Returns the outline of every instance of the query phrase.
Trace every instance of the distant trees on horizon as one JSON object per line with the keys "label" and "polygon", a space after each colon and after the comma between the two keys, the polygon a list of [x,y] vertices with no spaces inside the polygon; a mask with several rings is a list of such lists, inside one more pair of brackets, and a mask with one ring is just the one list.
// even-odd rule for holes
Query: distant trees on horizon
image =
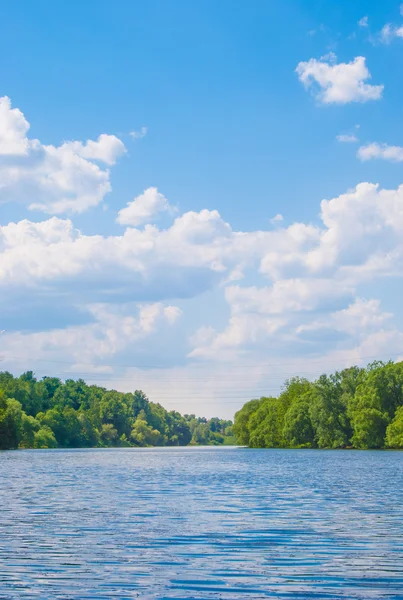
{"label": "distant trees on horizon", "polygon": [[167,410],[158,403],[151,402],[143,392],[123,393],[94,385],[87,385],[83,379],[62,381],[54,377],[44,377],[38,380],[30,370],[17,378],[7,372],[0,372],[0,449],[31,448],[122,447],[176,446],[236,443],[256,448],[349,448],[366,449],[403,448],[403,362],[373,362],[365,368],[354,366],[329,375],[323,374],[314,382],[296,376],[286,381],[279,397],[264,397],[247,402],[236,414],[234,422],[217,418],[209,419]]}
{"label": "distant trees on horizon", "polygon": [[88,385],[81,379],[77,380],[69,379],[64,382],[54,377],[44,377],[39,380],[29,370],[18,378],[7,372],[0,372],[0,449],[36,448],[123,447],[170,446],[185,446],[189,444],[221,444],[231,442],[232,422],[216,418],[208,419],[191,415],[182,415],[176,411],[168,411],[159,404],[150,401],[142,391],[123,393],[94,385]]}
{"label": "distant trees on horizon", "polygon": [[314,383],[298,376],[285,381],[282,393],[277,397],[265,397],[247,402],[235,415],[233,430],[238,443],[255,448],[349,448],[364,449],[403,448],[403,362],[393,363],[372,362],[365,369],[355,366],[330,375],[321,375]]}

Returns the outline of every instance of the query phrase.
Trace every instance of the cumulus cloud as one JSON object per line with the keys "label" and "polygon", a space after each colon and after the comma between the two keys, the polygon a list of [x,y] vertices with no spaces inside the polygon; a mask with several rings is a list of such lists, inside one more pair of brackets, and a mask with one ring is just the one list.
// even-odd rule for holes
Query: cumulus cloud
{"label": "cumulus cloud", "polygon": [[111,167],[126,150],[122,141],[113,135],[102,134],[95,140],[66,142],[58,146],[42,144],[39,140],[28,138],[29,124],[20,110],[12,107],[9,97],[2,97],[0,103],[0,203],[15,202],[27,205],[29,209],[42,211],[51,214],[59,214],[67,212],[82,212],[101,203],[111,188],[109,171],[96,163],[102,163]]}
{"label": "cumulus cloud", "polygon": [[240,314],[246,312],[265,314],[282,314],[286,313],[317,310],[326,306],[337,304],[342,300],[351,297],[351,289],[341,285],[335,286],[331,279],[307,278],[301,279],[288,279],[276,281],[272,286],[259,287],[255,286],[250,287],[232,286],[226,288],[226,298],[231,307],[233,314]]}
{"label": "cumulus cloud", "polygon": [[368,16],[364,16],[358,21],[358,25],[361,27],[365,28],[368,27]]}
{"label": "cumulus cloud", "polygon": [[0,97],[0,156],[22,156],[28,153],[28,142],[26,135],[29,128],[29,124],[20,110],[15,108],[11,109],[11,100],[7,97]]}
{"label": "cumulus cloud", "polygon": [[101,134],[96,141],[90,140],[84,143],[76,141],[64,143],[63,147],[71,149],[76,154],[86,159],[102,162],[108,165],[114,165],[119,157],[127,151],[122,141],[114,135]]}
{"label": "cumulus cloud", "polygon": [[[403,334],[393,327],[393,316],[383,311],[378,298],[360,298],[359,284],[383,277],[401,277],[403,270],[403,185],[389,190],[365,181],[345,193],[321,202],[319,219],[314,224],[296,222],[286,227],[280,214],[266,220],[267,230],[236,231],[214,210],[189,211],[176,216],[166,229],[150,224],[159,213],[174,213],[169,201],[155,188],[148,188],[119,211],[116,221],[126,228],[118,235],[86,235],[75,227],[72,220],[53,216],[41,222],[25,220],[0,226],[0,308],[14,306],[24,313],[24,306],[62,306],[54,326],[46,318],[39,324],[25,322],[28,331],[15,333],[5,320],[1,352],[6,364],[21,370],[30,366],[34,356],[43,361],[60,359],[72,373],[82,369],[116,376],[114,365],[121,354],[155,357],[156,348],[169,344],[166,354],[174,360],[180,329],[181,314],[190,306],[202,324],[182,345],[181,365],[187,352],[194,365],[201,359],[256,366],[263,355],[278,365],[269,375],[283,378],[282,356],[293,356],[293,373],[306,363],[298,358],[305,352],[334,358],[329,367],[356,362],[356,357],[396,352],[403,348]],[[83,211],[100,203],[110,188],[109,168],[127,151],[117,136],[102,134],[95,140],[68,141],[56,147],[28,137],[29,124],[20,109],[12,108],[9,98],[0,101],[0,202],[13,201],[54,214]],[[362,102],[381,97],[383,86],[368,85],[369,73],[362,56],[349,63],[337,63],[335,55],[298,64],[297,73],[306,87],[319,86],[318,98],[324,103]],[[214,400],[215,389],[226,390],[229,375],[215,366],[208,381],[186,384],[191,397],[198,389]],[[381,158],[398,162],[403,160],[403,147],[371,143],[358,149],[360,159]],[[217,326],[217,315],[204,317],[206,298],[212,297],[226,308],[229,318]],[[144,378],[145,391],[156,390],[164,403],[164,383],[158,382],[159,370]],[[118,387],[141,387],[138,370],[123,375]],[[240,384],[248,399],[258,378],[250,370]],[[339,134],[339,142],[358,142],[354,134]],[[145,136],[145,129],[135,133],[132,137]],[[176,374],[186,379],[186,373],[178,368]],[[178,387],[172,378],[172,395]]]}
{"label": "cumulus cloud", "polygon": [[[363,349],[369,339],[376,340],[390,339],[403,340],[403,335],[396,331],[390,322],[392,315],[382,311],[378,299],[345,299],[347,307],[333,310],[329,304],[321,316],[314,308],[305,314],[289,314],[286,306],[282,314],[272,315],[263,305],[251,307],[250,303],[232,305],[230,295],[228,299],[231,313],[227,326],[220,332],[211,328],[205,332],[202,327],[191,339],[193,348],[190,353],[190,358],[224,361],[241,359],[246,360],[263,354],[272,361],[279,361],[274,373],[283,370],[282,357],[293,355],[294,373],[297,372],[299,360],[305,355],[322,350],[321,356],[335,356],[334,368],[342,358],[346,366],[364,362],[366,358],[377,357],[377,350],[383,356],[400,349],[397,343],[393,345],[393,350],[383,346]],[[255,295],[255,291],[245,289],[245,293]]]}
{"label": "cumulus cloud", "polygon": [[324,104],[345,104],[351,102],[365,102],[380,99],[382,95],[384,86],[365,83],[371,76],[363,57],[359,56],[349,63],[335,63],[336,57],[332,55],[318,60],[313,58],[306,62],[300,62],[296,69],[299,79],[307,89],[313,88],[316,98]]}
{"label": "cumulus cloud", "polygon": [[[338,344],[347,351],[371,336],[373,348],[384,339],[400,340],[397,334],[393,337],[393,319],[383,313],[377,299],[361,299],[356,289],[361,283],[383,277],[400,277],[403,270],[403,186],[386,190],[376,184],[362,183],[343,194],[321,202],[320,219],[317,224],[295,223],[285,227],[280,220],[277,227],[259,231],[236,231],[214,210],[190,211],[178,216],[166,230],[148,224],[142,229],[130,227],[115,236],[85,235],[69,220],[52,217],[41,222],[25,220],[0,227],[0,306],[16,302],[21,309],[25,300],[32,306],[36,302],[73,307],[82,306],[87,319],[70,322],[71,311],[64,311],[61,326],[24,334],[8,332],[2,336],[3,346],[11,356],[38,348],[39,355],[48,358],[56,352],[72,364],[93,361],[97,367],[113,364],[113,357],[134,348],[130,339],[137,340],[176,323],[186,306],[198,313],[205,300],[202,294],[210,292],[223,301],[229,313],[228,322],[213,326],[208,317],[190,338],[190,360],[234,361],[264,355],[280,361],[282,357],[316,351],[338,351]],[[176,334],[170,341],[170,357],[179,342]],[[153,352],[161,346],[163,336],[154,341]],[[182,360],[188,350],[182,339]],[[144,352],[147,345],[137,344]],[[181,309],[175,304],[181,298]],[[5,321],[2,327],[10,329]]]}
{"label": "cumulus cloud", "polygon": [[371,143],[364,146],[362,146],[358,149],[357,156],[363,161],[367,161],[373,159],[379,159],[388,160],[394,162],[403,162],[403,147],[399,146],[375,143]]}
{"label": "cumulus cloud", "polygon": [[[361,183],[352,190],[335,198],[321,201],[321,227],[310,227],[295,224],[283,231],[278,240],[278,245],[263,255],[260,268],[261,272],[275,279],[294,276],[298,274],[321,276],[328,274],[343,273],[344,278],[348,276],[356,281],[367,279],[383,272],[388,275],[397,274],[402,267],[403,251],[403,186],[391,190],[381,189],[377,184]],[[296,236],[296,230],[300,235]]]}
{"label": "cumulus cloud", "polygon": [[[210,359],[222,361],[233,361],[242,355],[246,356],[248,352],[251,348],[258,350],[273,344],[274,339],[278,339],[278,347],[280,346],[282,337],[280,334],[281,329],[286,326],[287,320],[279,317],[265,316],[254,314],[244,314],[242,315],[231,315],[227,327],[221,332],[214,332],[210,339],[199,343],[189,352],[188,357],[194,359]],[[197,342],[200,335],[198,331],[191,341]]]}
{"label": "cumulus cloud", "polygon": [[159,192],[156,187],[150,187],[132,201],[128,203],[126,207],[120,210],[116,219],[119,224],[124,225],[136,226],[151,221],[154,216],[161,212],[174,211],[165,196]]}
{"label": "cumulus cloud", "polygon": [[144,341],[155,332],[161,330],[165,325],[172,326],[181,315],[181,310],[175,306],[166,306],[162,303],[142,304],[135,305],[127,304],[116,306],[97,303],[81,307],[91,319],[87,324],[36,332],[10,332],[3,336],[2,343],[2,357],[5,362],[12,359],[22,362],[33,359],[44,361],[48,360],[52,361],[56,353],[61,362],[65,362],[73,372],[80,366],[85,366],[86,371],[91,366],[96,366],[98,362],[101,369],[103,361],[110,361],[115,355]]}
{"label": "cumulus cloud", "polygon": [[293,279],[276,281],[272,286],[252,287],[231,286],[225,289],[225,296],[230,309],[230,316],[228,326],[221,333],[210,329],[205,336],[205,328],[201,329],[192,339],[193,348],[189,356],[195,358],[217,358],[226,360],[237,355],[240,349],[246,350],[252,347],[265,348],[267,353],[275,345],[278,351],[286,346],[294,344],[296,324],[307,318],[316,318],[318,313],[327,312],[342,307],[350,302],[354,291],[346,285],[337,285],[330,279]]}
{"label": "cumulus cloud", "polygon": [[204,210],[199,213],[189,212],[177,218],[168,230],[161,230],[149,224],[142,230],[127,228],[121,236],[86,236],[74,227],[70,220],[53,217],[39,224],[26,220],[0,227],[0,286],[16,289],[30,289],[33,294],[43,287],[42,293],[84,296],[117,302],[127,298],[138,300],[154,300],[169,297],[186,297],[195,295],[209,289],[224,279],[235,265],[242,261],[245,253],[249,253],[249,260],[258,249],[253,239],[260,237],[253,234],[238,236],[221,218],[217,211]]}
{"label": "cumulus cloud", "polygon": [[334,330],[364,339],[369,335],[383,329],[387,323],[392,317],[391,313],[382,312],[380,301],[376,299],[371,299],[355,298],[347,307],[332,313],[321,319],[312,321],[311,323],[302,325],[297,328],[297,334],[305,337],[305,339],[311,335],[323,331],[326,335],[330,330]]}
{"label": "cumulus cloud", "polygon": [[[334,356],[334,362],[328,368],[365,363],[368,359],[383,356],[390,357],[390,353],[395,353],[403,348],[403,334],[394,328],[392,320],[393,315],[382,311],[379,299],[352,298],[353,290],[345,289],[337,294],[336,303],[329,290],[333,282],[329,280],[324,284],[321,297],[314,301],[300,297],[303,313],[299,309],[298,302],[287,305],[287,291],[284,295],[286,303],[283,309],[274,314],[263,301],[265,297],[270,297],[273,291],[266,289],[259,290],[246,288],[236,298],[234,304],[232,294],[226,295],[231,313],[227,326],[221,331],[201,328],[191,339],[192,349],[189,355],[192,358],[221,361],[237,360],[242,359],[247,361],[263,353],[273,361],[278,361],[278,366],[272,373],[283,371],[282,356],[293,356],[293,375],[298,371],[298,365],[305,355],[320,352],[320,356]],[[393,339],[394,342],[388,349],[384,341]],[[346,307],[336,308],[337,303]]]}
{"label": "cumulus cloud", "polygon": [[229,360],[253,348],[269,353],[275,348],[277,353],[294,353],[304,348],[318,348],[318,344],[336,344],[336,340],[343,341],[345,347],[377,331],[393,329],[388,323],[392,315],[382,313],[378,299],[357,299],[357,288],[362,282],[381,277],[400,277],[403,270],[403,186],[390,190],[381,189],[377,184],[363,183],[343,195],[321,202],[321,225],[317,227],[298,224],[273,232],[260,249],[260,273],[271,280],[272,284],[250,286],[232,285],[226,288],[225,295],[230,311],[229,323],[223,330],[201,329],[201,333],[192,338],[191,357]]}
{"label": "cumulus cloud", "polygon": [[360,272],[360,277],[370,277],[384,270],[388,273],[400,271],[403,250],[403,185],[389,191],[371,183],[361,183],[353,190],[321,203],[321,225],[298,223],[266,231],[234,232],[215,210],[191,211],[177,217],[167,230],[148,224],[141,230],[129,227],[120,235],[103,237],[99,235],[87,236],[75,228],[70,220],[54,217],[38,223],[25,220],[0,227],[0,286],[27,287],[33,290],[41,286],[54,291],[80,289],[80,293],[102,294],[112,300],[128,297],[134,300],[194,296],[228,280],[236,272],[241,279],[245,271],[257,272],[272,280],[327,277],[343,271],[353,278],[354,269]]}

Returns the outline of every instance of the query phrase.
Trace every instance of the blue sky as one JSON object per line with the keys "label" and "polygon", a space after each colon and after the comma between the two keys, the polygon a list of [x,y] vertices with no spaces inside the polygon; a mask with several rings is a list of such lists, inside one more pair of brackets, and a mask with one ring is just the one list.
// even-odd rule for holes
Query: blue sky
{"label": "blue sky", "polygon": [[14,2],[0,7],[0,98],[0,278],[1,352],[4,367],[15,372],[32,368],[40,375],[80,376],[121,389],[143,388],[154,401],[188,412],[229,416],[249,397],[277,392],[283,378],[294,372],[314,377],[318,372],[378,358],[403,356],[403,319],[400,311],[403,224],[403,191],[399,189],[403,156],[401,56],[403,51],[403,15],[397,2],[199,2],[117,2],[88,0],[84,3]]}

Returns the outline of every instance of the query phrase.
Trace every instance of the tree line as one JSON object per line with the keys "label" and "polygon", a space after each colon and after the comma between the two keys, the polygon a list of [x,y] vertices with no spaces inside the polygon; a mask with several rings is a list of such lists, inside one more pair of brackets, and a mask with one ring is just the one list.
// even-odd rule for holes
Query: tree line
{"label": "tree line", "polygon": [[29,371],[16,378],[10,372],[0,372],[0,449],[29,448],[128,447],[167,446],[185,446],[191,444],[213,445],[232,442],[232,421],[215,418],[208,419],[167,410],[157,403],[151,402],[143,392],[123,393],[94,385],[88,385],[81,379],[77,380],[69,379],[64,382],[54,377],[44,377],[39,380]]}
{"label": "tree line", "polygon": [[327,375],[322,375],[313,383],[304,378],[296,377],[286,380],[282,391],[278,397],[264,397],[247,402],[235,415],[233,430],[238,443],[255,448],[351,448],[364,449],[403,448],[403,362],[392,363],[373,362],[365,368],[353,367]]}

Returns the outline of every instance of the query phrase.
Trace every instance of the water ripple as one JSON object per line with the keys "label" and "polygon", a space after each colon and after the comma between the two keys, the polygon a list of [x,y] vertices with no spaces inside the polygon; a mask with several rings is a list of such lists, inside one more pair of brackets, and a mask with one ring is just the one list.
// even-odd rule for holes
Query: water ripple
{"label": "water ripple", "polygon": [[213,600],[284,598],[301,599],[403,599],[403,454],[398,452],[308,451],[185,448],[138,450],[25,451],[0,453],[0,600],[31,599],[74,599]]}

